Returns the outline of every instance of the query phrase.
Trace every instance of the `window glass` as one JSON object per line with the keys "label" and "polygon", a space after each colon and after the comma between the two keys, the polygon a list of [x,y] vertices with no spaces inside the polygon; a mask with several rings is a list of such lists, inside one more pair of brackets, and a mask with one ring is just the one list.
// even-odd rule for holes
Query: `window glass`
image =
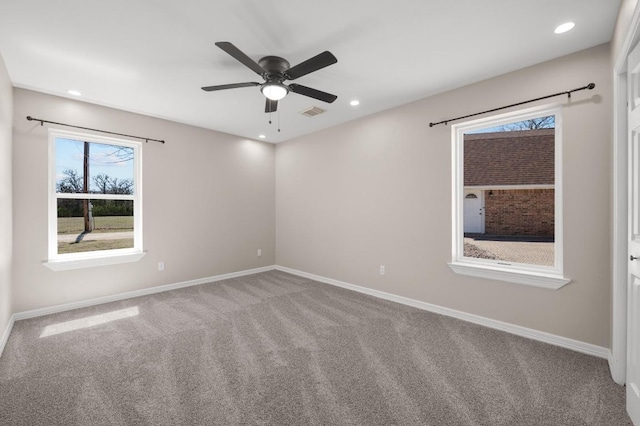
{"label": "window glass", "polygon": [[134,217],[133,200],[84,199],[65,199],[57,199],[57,241],[59,254],[130,248],[134,247]]}
{"label": "window glass", "polygon": [[516,263],[549,266],[555,265],[555,115],[546,115],[472,130],[464,133],[464,156],[463,171],[465,192],[473,190],[482,196],[471,194],[465,196],[463,221],[464,237],[464,257],[495,260],[504,263]]}
{"label": "window glass", "polygon": [[[133,194],[134,188],[134,151],[132,147],[91,142],[62,138],[56,138],[56,157],[55,161],[56,177],[56,191],[64,193],[91,193],[114,194]],[[88,178],[85,182],[84,170],[88,170]]]}
{"label": "window glass", "polygon": [[81,259],[112,254],[129,254],[142,253],[139,180],[140,162],[139,143],[59,131],[50,132],[51,156],[51,175],[49,256],[50,260]]}

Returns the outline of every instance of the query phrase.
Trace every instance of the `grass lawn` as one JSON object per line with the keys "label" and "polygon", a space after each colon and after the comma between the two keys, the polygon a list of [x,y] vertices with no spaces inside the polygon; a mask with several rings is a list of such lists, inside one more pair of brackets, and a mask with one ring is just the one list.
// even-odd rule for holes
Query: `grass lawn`
{"label": "grass lawn", "polygon": [[89,236],[87,241],[82,241],[79,243],[74,243],[64,242],[58,244],[58,254],[106,250],[128,248],[133,248],[133,239],[118,239],[96,240],[90,240]]}
{"label": "grass lawn", "polygon": [[[120,231],[125,230],[133,230],[133,216],[102,216],[93,218],[94,224],[94,228],[93,232],[111,232],[116,230]],[[62,217],[58,219],[58,234],[78,234],[84,231],[84,217]]]}

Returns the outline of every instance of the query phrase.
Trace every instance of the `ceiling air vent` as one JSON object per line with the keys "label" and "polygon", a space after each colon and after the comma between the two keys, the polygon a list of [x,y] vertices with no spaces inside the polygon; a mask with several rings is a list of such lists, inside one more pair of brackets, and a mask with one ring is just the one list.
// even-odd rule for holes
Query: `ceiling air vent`
{"label": "ceiling air vent", "polygon": [[325,110],[315,106],[314,106],[299,112],[303,115],[309,117],[313,117],[321,114],[325,112]]}

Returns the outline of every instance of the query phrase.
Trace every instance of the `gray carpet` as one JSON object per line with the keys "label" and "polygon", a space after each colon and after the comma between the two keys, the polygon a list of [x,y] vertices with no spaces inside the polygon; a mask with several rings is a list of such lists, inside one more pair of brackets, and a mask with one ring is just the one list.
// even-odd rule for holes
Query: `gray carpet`
{"label": "gray carpet", "polygon": [[444,425],[632,425],[624,409],[624,389],[611,381],[607,361],[276,271],[264,273],[16,322],[0,363],[0,425]]}

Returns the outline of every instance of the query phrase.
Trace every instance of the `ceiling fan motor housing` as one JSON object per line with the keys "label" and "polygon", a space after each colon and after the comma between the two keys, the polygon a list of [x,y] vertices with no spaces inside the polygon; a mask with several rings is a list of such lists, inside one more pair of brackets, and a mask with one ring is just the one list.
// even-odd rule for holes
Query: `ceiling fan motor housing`
{"label": "ceiling fan motor housing", "polygon": [[[258,64],[267,71],[263,76],[265,83],[261,87],[261,92],[271,101],[277,101],[285,97],[289,92],[288,87],[282,83],[287,78],[284,74],[290,67],[289,62],[283,58],[276,56],[265,56],[258,61]],[[268,106],[267,109],[272,108]]]}
{"label": "ceiling fan motor housing", "polygon": [[269,78],[270,79],[274,78],[278,80],[283,80],[285,71],[287,71],[290,67],[290,63],[283,58],[276,56],[265,56],[258,61],[258,63],[261,67],[265,69]]}

